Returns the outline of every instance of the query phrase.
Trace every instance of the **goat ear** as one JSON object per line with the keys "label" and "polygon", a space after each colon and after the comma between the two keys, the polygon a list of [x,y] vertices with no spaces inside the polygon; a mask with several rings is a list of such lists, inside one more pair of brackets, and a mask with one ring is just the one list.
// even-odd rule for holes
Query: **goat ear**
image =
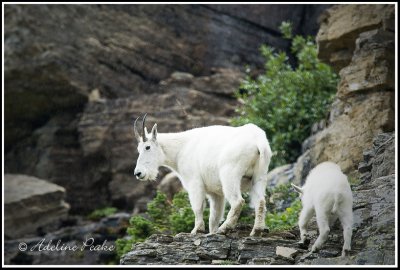
{"label": "goat ear", "polygon": [[302,188],[297,186],[292,183],[291,182],[292,187],[296,190],[295,191],[301,194],[303,194],[303,189]]}
{"label": "goat ear", "polygon": [[153,129],[152,127],[151,134],[152,140],[156,141],[157,137],[157,124],[154,124]]}
{"label": "goat ear", "polygon": [[143,135],[147,138],[149,138],[149,134],[147,130],[147,127],[144,127],[145,134]]}

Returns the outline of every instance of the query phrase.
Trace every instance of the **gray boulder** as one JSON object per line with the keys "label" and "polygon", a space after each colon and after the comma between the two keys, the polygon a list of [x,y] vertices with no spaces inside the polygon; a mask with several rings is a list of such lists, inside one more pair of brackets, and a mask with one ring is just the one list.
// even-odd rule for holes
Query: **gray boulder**
{"label": "gray boulder", "polygon": [[34,177],[23,175],[19,175],[5,174],[4,179],[4,192],[5,196],[4,201],[5,221],[5,239],[12,239],[30,234],[42,233],[51,228],[57,228],[61,220],[67,216],[69,208],[68,204],[64,202],[65,194],[65,188]]}

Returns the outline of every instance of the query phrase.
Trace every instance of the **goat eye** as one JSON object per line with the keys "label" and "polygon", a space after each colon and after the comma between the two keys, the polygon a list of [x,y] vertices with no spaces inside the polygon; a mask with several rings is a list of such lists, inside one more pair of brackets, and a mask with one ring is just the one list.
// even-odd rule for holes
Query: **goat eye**
{"label": "goat eye", "polygon": [[150,146],[146,146],[145,149],[148,150],[150,149]]}

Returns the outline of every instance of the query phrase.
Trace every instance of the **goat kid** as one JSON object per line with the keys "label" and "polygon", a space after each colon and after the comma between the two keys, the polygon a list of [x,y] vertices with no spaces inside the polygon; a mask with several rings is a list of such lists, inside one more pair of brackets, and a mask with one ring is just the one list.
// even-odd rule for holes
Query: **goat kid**
{"label": "goat kid", "polygon": [[[239,217],[241,209],[245,202],[241,195],[242,192],[250,191],[251,206],[255,208],[255,222],[250,236],[258,235],[264,230],[266,209],[265,204],[265,192],[267,181],[266,177],[272,153],[264,131],[253,124],[247,124],[240,127],[218,126],[212,126],[192,129],[187,131],[176,133],[158,133],[156,123],[149,134],[145,126],[145,115],[142,122],[142,137],[138,132],[136,124],[137,118],[134,124],[134,130],[135,136],[138,141],[138,149],[139,155],[134,173],[140,181],[155,180],[160,166],[164,166],[175,172],[188,193],[192,209],[195,216],[195,224],[191,234],[206,230],[203,218],[203,199],[208,198],[210,204],[209,233],[225,233],[229,229],[234,227]],[[218,228],[219,224],[223,219],[226,198],[230,205],[230,210],[224,223]]]}
{"label": "goat kid", "polygon": [[315,212],[319,232],[319,236],[312,247],[311,252],[315,252],[319,250],[328,237],[330,229],[339,217],[343,230],[344,244],[342,250],[342,256],[345,256],[347,252],[351,250],[351,243],[353,219],[353,214],[352,210],[353,198],[350,186],[346,175],[343,174],[339,166],[332,162],[323,162],[314,168],[307,177],[305,185],[301,188],[293,184],[292,185],[301,196],[302,205],[302,209],[299,217],[300,243],[304,243],[309,239],[306,239],[306,227]]}

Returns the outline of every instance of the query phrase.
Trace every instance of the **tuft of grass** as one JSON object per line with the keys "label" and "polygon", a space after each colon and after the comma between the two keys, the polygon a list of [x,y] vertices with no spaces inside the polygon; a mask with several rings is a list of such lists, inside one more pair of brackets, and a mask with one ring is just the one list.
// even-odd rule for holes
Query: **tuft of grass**
{"label": "tuft of grass", "polygon": [[92,213],[91,212],[88,216],[89,219],[97,221],[101,219],[102,218],[109,216],[117,212],[117,208],[113,207],[106,207],[104,208],[94,210]]}

